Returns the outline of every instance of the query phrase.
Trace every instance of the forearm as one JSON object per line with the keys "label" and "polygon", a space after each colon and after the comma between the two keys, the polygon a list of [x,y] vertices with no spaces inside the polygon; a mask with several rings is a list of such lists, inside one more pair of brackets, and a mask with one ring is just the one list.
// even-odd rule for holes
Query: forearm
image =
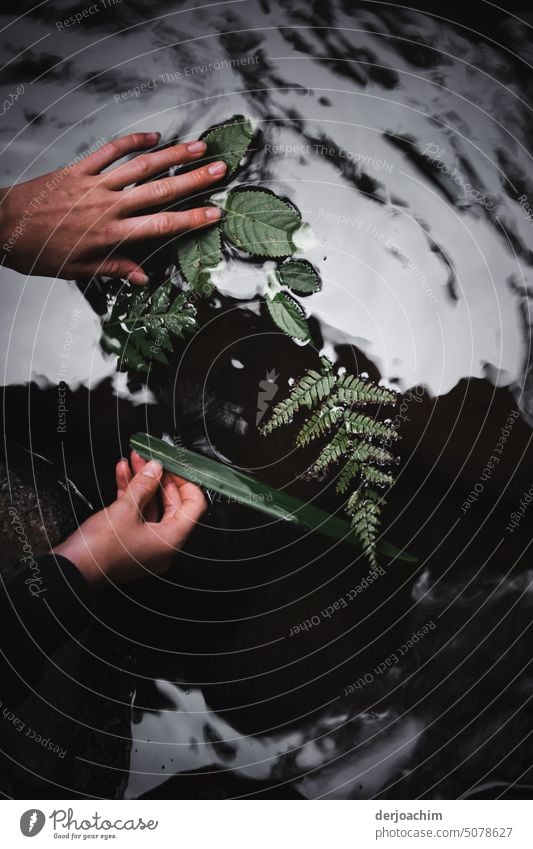
{"label": "forearm", "polygon": [[38,682],[48,657],[70,638],[80,632],[89,620],[89,589],[80,571],[69,560],[60,556],[49,555],[36,559],[8,582],[0,584],[0,684],[3,704],[12,706],[27,696]]}
{"label": "forearm", "polygon": [[12,219],[12,213],[8,199],[9,187],[4,188],[0,188],[0,254],[1,260],[4,266],[11,267],[10,256],[15,238],[15,232],[16,223]]}

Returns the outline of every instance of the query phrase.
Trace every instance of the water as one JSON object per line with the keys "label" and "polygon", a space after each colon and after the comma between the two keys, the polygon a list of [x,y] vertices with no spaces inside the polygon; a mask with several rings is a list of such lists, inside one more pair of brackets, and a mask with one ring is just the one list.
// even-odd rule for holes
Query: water
{"label": "water", "polygon": [[[305,300],[321,350],[346,367],[381,378],[405,393],[398,481],[389,499],[384,535],[418,554],[419,567],[392,564],[377,584],[327,618],[321,612],[351,591],[367,571],[353,554],[258,521],[243,510],[218,504],[169,583],[132,591],[114,626],[137,644],[134,721],[126,796],[177,792],[234,795],[292,791],[308,797],[429,797],[469,794],[477,784],[494,788],[487,792],[520,794],[531,758],[527,735],[531,683],[527,637],[531,599],[528,571],[529,517],[511,533],[505,528],[531,483],[529,464],[533,405],[529,363],[532,224],[526,210],[531,191],[528,25],[513,16],[483,7],[484,34],[473,11],[455,28],[448,21],[455,13],[428,2],[425,14],[381,3],[236,2],[151,5],[153,18],[133,2],[91,19],[91,28],[50,29],[54,6],[28,19],[33,41],[44,40],[7,69],[6,85],[25,79],[27,92],[2,120],[4,182],[59,167],[103,138],[136,130],[162,129],[164,138],[190,139],[222,118],[243,112],[253,119],[262,142],[237,179],[266,186],[296,203],[307,223],[305,254],[322,273],[323,291]],[[262,441],[255,432],[259,383],[274,370],[281,390],[310,363],[313,353],[282,338],[260,312],[257,297],[266,287],[268,270],[233,258],[216,276],[220,296],[204,314],[208,327],[178,353],[171,381],[151,380],[149,388],[115,374],[115,364],[98,349],[99,318],[74,284],[3,273],[2,347],[6,351],[4,382],[13,387],[34,380],[32,415],[52,408],[64,341],[73,311],[80,311],[67,365],[72,423],[63,441],[70,476],[95,504],[107,492],[106,471],[134,428],[181,433],[187,445],[219,454],[306,498],[311,490],[297,477],[307,463],[290,448],[285,432]],[[41,416],[32,440],[47,453],[60,450],[52,421]],[[481,478],[517,403],[523,417],[513,418],[503,454],[488,476]],[[16,50],[28,44],[28,28],[14,23],[8,35]],[[436,626],[400,657],[399,648],[430,621]],[[321,622],[296,638],[290,629],[315,615]],[[113,409],[113,427],[102,434],[101,415]],[[333,493],[325,486],[320,503],[333,506]],[[12,418],[18,427],[20,402],[12,400]]]}

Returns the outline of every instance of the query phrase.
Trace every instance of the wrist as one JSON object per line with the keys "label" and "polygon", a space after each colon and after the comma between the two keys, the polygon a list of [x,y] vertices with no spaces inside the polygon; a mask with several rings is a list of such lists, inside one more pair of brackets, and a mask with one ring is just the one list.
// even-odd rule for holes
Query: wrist
{"label": "wrist", "polygon": [[89,591],[93,592],[99,589],[103,584],[105,579],[103,571],[99,568],[83,540],[78,539],[78,534],[73,535],[52,549],[52,553],[60,555],[70,560],[78,570],[84,579]]}

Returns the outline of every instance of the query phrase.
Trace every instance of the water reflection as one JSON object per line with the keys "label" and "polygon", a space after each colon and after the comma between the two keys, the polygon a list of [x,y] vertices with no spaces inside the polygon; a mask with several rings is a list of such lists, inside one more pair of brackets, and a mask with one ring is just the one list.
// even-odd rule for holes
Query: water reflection
{"label": "water reflection", "polygon": [[[26,79],[40,60],[42,76],[2,129],[6,142],[15,129],[16,111],[38,121],[39,135],[23,130],[19,144],[9,142],[2,162],[7,176],[30,175],[54,167],[87,148],[94,140],[132,129],[150,129],[155,121],[170,136],[190,137],[229,114],[243,111],[256,120],[267,144],[242,177],[291,196],[312,226],[318,242],[308,255],[320,268],[325,286],[307,305],[324,325],[331,341],[356,341],[388,380],[397,379],[402,390],[420,384],[436,395],[450,390],[462,377],[487,375],[501,385],[519,380],[524,363],[524,343],[516,292],[508,286],[511,275],[525,287],[529,276],[531,224],[518,198],[529,183],[525,124],[522,120],[520,77],[505,54],[466,38],[465,33],[429,16],[400,10],[343,8],[329,4],[327,18],[318,10],[305,12],[299,3],[263,5],[248,2],[214,4],[200,10],[167,9],[148,23],[134,6],[113,10],[110,16],[92,23],[103,35],[91,41],[82,29],[48,38],[46,50],[35,49],[34,63],[23,57],[10,65],[12,79]],[[231,294],[248,297],[247,268],[231,268]],[[34,296],[24,292],[16,321],[36,326],[32,311]],[[102,56],[112,49],[113,64],[102,72]],[[11,38],[24,38],[21,25],[12,26]],[[57,301],[45,309],[44,318],[57,310]],[[138,94],[134,86],[152,81]],[[36,35],[45,26],[34,20]]]}

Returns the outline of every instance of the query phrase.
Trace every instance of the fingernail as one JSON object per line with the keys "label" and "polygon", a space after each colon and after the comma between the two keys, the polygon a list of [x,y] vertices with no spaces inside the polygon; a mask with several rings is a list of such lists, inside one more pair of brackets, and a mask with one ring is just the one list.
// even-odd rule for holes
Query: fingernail
{"label": "fingernail", "polygon": [[161,133],[157,132],[148,132],[150,133],[146,133],[146,137],[150,142],[155,143],[159,141],[161,137]]}
{"label": "fingernail", "polygon": [[195,141],[186,145],[186,149],[191,153],[196,154],[204,151],[206,147],[206,143],[202,141]]}
{"label": "fingernail", "polygon": [[155,460],[151,460],[143,467],[142,474],[152,478],[158,478],[162,471],[162,466],[160,462]]}
{"label": "fingernail", "polygon": [[138,285],[146,285],[149,281],[149,277],[143,272],[133,272],[127,277],[128,282]]}
{"label": "fingernail", "polygon": [[217,220],[221,218],[222,213],[220,209],[215,207],[210,208],[206,209],[205,214],[206,219],[211,220]]}
{"label": "fingernail", "polygon": [[208,167],[209,174],[214,175],[218,175],[224,173],[226,170],[226,165],[223,161],[219,161],[212,164]]}

